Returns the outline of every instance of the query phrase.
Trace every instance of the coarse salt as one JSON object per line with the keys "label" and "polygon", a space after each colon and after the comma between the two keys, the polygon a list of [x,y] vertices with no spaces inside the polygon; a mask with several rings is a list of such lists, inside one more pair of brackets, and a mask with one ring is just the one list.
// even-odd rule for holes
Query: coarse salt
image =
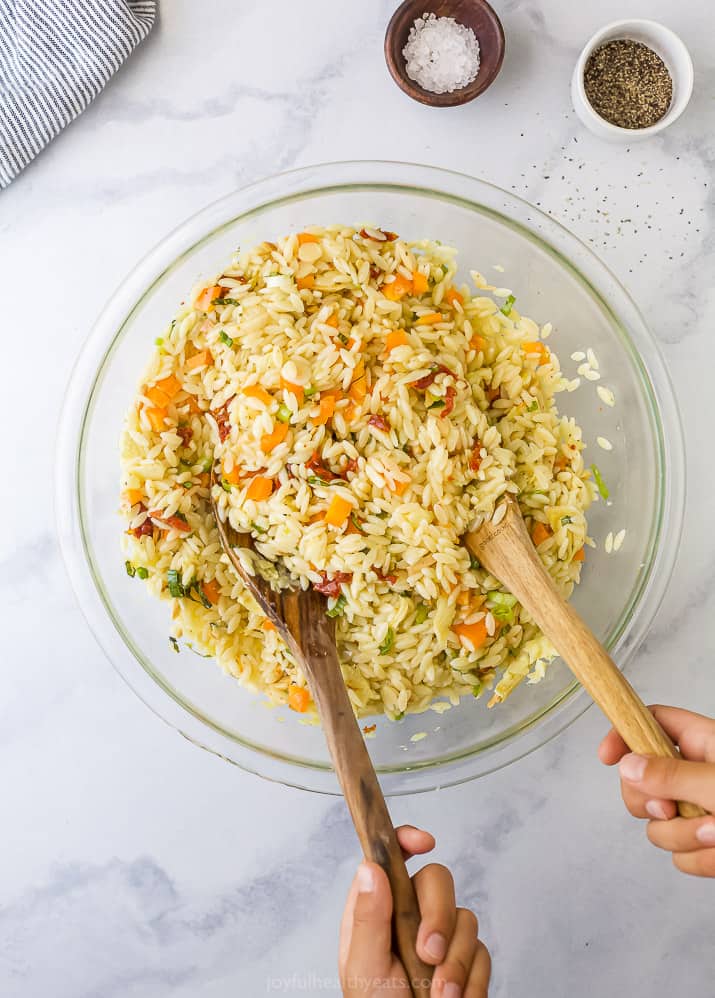
{"label": "coarse salt", "polygon": [[438,17],[433,13],[427,13],[415,20],[402,53],[406,61],[406,75],[425,90],[437,94],[454,92],[472,82],[478,74],[480,61],[479,45],[473,31],[449,17]]}

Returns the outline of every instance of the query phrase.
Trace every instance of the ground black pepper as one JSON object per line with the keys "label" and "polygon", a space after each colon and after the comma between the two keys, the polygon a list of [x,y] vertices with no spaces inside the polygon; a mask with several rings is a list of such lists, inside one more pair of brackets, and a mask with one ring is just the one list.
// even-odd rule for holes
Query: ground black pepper
{"label": "ground black pepper", "polygon": [[642,43],[626,39],[619,39],[605,43],[594,51],[587,62],[584,74],[584,86],[587,98],[596,112],[607,121],[617,126],[632,129],[646,128],[656,123],[666,114],[672,99],[672,78],[663,60],[651,49]]}

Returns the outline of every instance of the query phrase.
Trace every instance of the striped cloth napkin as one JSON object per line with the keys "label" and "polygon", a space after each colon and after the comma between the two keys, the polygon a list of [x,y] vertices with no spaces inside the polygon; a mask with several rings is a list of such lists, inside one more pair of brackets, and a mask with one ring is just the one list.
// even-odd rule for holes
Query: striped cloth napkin
{"label": "striped cloth napkin", "polygon": [[88,106],[135,48],[149,34],[156,16],[156,0],[0,0],[0,188],[6,187],[53,138]]}

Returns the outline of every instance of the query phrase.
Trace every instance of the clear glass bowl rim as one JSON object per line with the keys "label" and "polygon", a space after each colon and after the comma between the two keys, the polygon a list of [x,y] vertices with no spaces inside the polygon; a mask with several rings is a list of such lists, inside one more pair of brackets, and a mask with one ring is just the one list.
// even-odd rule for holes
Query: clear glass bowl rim
{"label": "clear glass bowl rim", "polygon": [[[555,220],[519,197],[482,180],[442,168],[388,161],[343,161],[300,168],[269,177],[225,195],[185,220],[154,247],[121,283],[97,319],[79,355],[67,389],[58,436],[55,495],[58,536],[75,594],[89,627],[114,668],[151,710],[192,742],[258,776],[302,789],[332,794],[340,792],[332,768],[269,752],[229,735],[185,703],[153,673],[115,617],[95,573],[83,523],[80,480],[84,431],[103,370],[132,315],[166,272],[221,229],[275,204],[342,190],[395,190],[439,197],[494,216],[561,260],[609,311],[638,370],[658,438],[656,449],[660,457],[660,494],[649,567],[606,644],[624,669],[645,635],[665,595],[678,551],[685,505],[685,463],[682,428],[672,384],[658,345],[625,288],[585,244]],[[548,706],[502,734],[493,745],[423,765],[378,768],[385,793],[392,795],[418,792],[465,782],[508,765],[549,741],[579,717],[592,702],[574,680]],[[605,284],[618,299],[619,316],[598,289]]]}

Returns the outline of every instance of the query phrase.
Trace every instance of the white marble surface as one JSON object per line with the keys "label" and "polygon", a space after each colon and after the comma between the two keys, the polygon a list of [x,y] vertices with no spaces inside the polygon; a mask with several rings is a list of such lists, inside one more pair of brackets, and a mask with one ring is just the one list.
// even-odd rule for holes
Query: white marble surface
{"label": "white marble surface", "polygon": [[[104,661],[75,605],[55,541],[51,496],[54,433],[68,373],[94,316],[128,269],[179,220],[223,193],[270,172],[327,159],[403,158],[464,170],[513,190],[540,205],[588,241],[629,286],[662,344],[680,395],[687,439],[690,482],[687,527],[670,594],[631,674],[646,697],[715,711],[715,538],[709,522],[715,485],[711,445],[715,251],[711,181],[714,154],[712,16],[707,0],[635,0],[584,5],[545,0],[497,1],[508,38],[507,59],[497,84],[470,108],[433,112],[410,102],[393,86],[382,60],[382,35],[395,0],[358,4],[270,0],[166,1],[156,30],[97,101],[0,198],[3,318],[4,413],[13,431],[2,445],[7,470],[0,498],[0,602],[3,681],[0,685],[0,785],[2,792],[0,935],[0,995],[14,998],[260,998],[271,978],[296,976],[287,993],[335,993],[336,924],[358,851],[341,802],[265,784],[192,747],[147,711]],[[678,876],[621,809],[614,775],[597,764],[594,751],[605,724],[593,710],[555,742],[505,771],[458,789],[392,802],[393,817],[428,827],[438,836],[438,858],[454,868],[460,900],[477,908],[495,964],[493,995],[501,997],[715,995],[714,884]],[[625,15],[661,18],[683,36],[695,59],[696,91],[686,115],[664,136],[629,149],[601,144],[580,128],[568,102],[569,73],[581,45],[601,23]]]}

